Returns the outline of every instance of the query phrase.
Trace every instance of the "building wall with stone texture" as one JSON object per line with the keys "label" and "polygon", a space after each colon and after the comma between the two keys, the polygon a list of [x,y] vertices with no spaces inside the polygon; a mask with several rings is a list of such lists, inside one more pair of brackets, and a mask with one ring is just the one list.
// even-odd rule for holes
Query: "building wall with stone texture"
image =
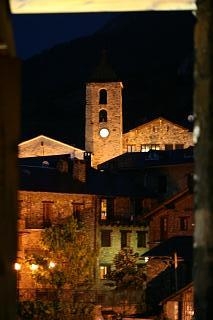
{"label": "building wall with stone texture", "polygon": [[193,146],[192,133],[187,129],[160,117],[142,125],[135,128],[123,134],[123,153],[128,152],[135,152],[148,151],[148,149],[164,150],[168,148],[173,149],[183,148],[187,148]]}
{"label": "building wall with stone texture", "polygon": [[[95,238],[96,231],[95,204],[95,196],[84,194],[68,194],[45,192],[19,191],[18,195],[19,211],[19,247],[17,259],[21,264],[27,253],[39,250],[39,242],[42,230],[50,224],[48,222],[55,223],[65,217],[72,215],[79,214],[81,219],[86,226],[91,242],[92,247],[96,247]],[[30,276],[30,271],[25,268],[20,270],[20,288],[25,289],[33,287],[33,282]],[[44,210],[47,215],[47,210],[49,216],[44,217]],[[47,207],[44,209],[43,205]]]}
{"label": "building wall with stone texture", "polygon": [[[139,224],[122,224],[119,220],[122,216],[131,219],[130,200],[126,197],[118,197],[114,200],[115,204],[113,213],[117,220],[109,220],[105,223],[101,223],[101,201],[102,197],[86,194],[70,194],[46,192],[19,191],[18,197],[19,205],[19,247],[17,260],[21,264],[29,253],[37,252],[40,248],[39,243],[42,231],[52,223],[56,223],[65,217],[72,215],[77,216],[82,221],[86,228],[91,242],[91,246],[98,251],[96,275],[96,282],[99,289],[104,283],[100,277],[100,266],[107,265],[112,265],[114,257],[121,249],[121,232],[127,231],[128,237],[127,246],[131,248],[140,255],[148,250],[147,237],[144,246],[137,247],[138,239],[138,232],[144,232],[145,238],[147,234],[147,229]],[[19,272],[19,288],[23,291],[28,289],[35,288],[35,284],[32,279],[30,270],[23,265],[22,269]],[[111,243],[109,247],[102,246],[101,241],[101,234],[103,230],[111,230]],[[43,214],[48,211],[48,216]]]}
{"label": "building wall with stone texture", "polygon": [[177,293],[177,294],[172,296],[162,303],[163,305],[163,312],[164,316],[168,319],[175,320],[181,317],[182,320],[189,320],[193,319],[194,311],[194,289],[193,284],[189,284],[189,285],[178,292]]}
{"label": "building wall with stone texture", "polygon": [[171,200],[164,203],[160,206],[148,214],[147,216],[149,223],[149,240],[150,248],[155,246],[161,242],[170,238],[174,236],[192,236],[194,232],[194,213],[193,194],[187,191],[175,196]]}
{"label": "building wall with stone texture", "polygon": [[[99,164],[119,155],[122,153],[122,134],[123,130],[122,125],[123,122],[122,117],[122,82],[107,82],[105,83],[88,83],[86,87],[86,111],[85,138],[85,150],[91,152],[93,156],[92,159],[92,164],[95,168]],[[100,90],[105,89],[107,93],[107,98],[106,103],[100,103],[99,98]],[[107,117],[106,121],[99,121],[99,112],[104,109],[107,113]],[[102,138],[99,133],[102,128],[106,128],[110,131],[108,137]]]}

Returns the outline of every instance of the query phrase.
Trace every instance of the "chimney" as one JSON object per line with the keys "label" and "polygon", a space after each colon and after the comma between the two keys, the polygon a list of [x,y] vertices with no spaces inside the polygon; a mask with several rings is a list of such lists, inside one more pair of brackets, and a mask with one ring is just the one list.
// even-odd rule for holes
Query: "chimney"
{"label": "chimney", "polygon": [[87,169],[86,162],[83,160],[79,160],[81,159],[74,158],[73,161],[73,179],[76,180],[80,181],[81,182],[86,182],[86,167]]}

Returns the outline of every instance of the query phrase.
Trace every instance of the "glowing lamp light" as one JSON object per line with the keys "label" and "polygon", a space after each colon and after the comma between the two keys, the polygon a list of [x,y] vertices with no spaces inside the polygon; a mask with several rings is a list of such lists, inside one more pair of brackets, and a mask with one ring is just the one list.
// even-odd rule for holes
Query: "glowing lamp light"
{"label": "glowing lamp light", "polygon": [[14,268],[16,271],[20,271],[21,269],[21,264],[17,262],[15,263],[14,264]]}
{"label": "glowing lamp light", "polygon": [[30,267],[31,270],[34,271],[38,270],[38,265],[36,264],[31,264]]}
{"label": "glowing lamp light", "polygon": [[145,257],[144,259],[146,264],[149,260],[149,257]]}
{"label": "glowing lamp light", "polygon": [[54,268],[56,265],[56,263],[52,261],[50,261],[49,266],[50,269]]}

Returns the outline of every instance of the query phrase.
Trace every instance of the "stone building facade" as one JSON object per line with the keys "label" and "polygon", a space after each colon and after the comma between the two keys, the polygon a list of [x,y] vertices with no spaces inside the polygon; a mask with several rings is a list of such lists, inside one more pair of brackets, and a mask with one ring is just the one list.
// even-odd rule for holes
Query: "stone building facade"
{"label": "stone building facade", "polygon": [[19,158],[35,157],[42,156],[55,155],[70,154],[71,157],[79,159],[83,159],[84,155],[84,150],[79,149],[75,147],[69,145],[48,137],[43,135],[40,135],[36,137],[26,141],[21,142],[18,146],[18,154]]}
{"label": "stone building facade", "polygon": [[184,149],[193,146],[192,133],[187,129],[166,119],[159,117],[149,122],[135,128],[126,133],[123,134],[123,153],[128,152],[146,152],[150,150],[165,150]]}
{"label": "stone building facade", "polygon": [[[20,298],[24,299],[31,290],[36,288],[31,276],[31,270],[26,268],[23,262],[26,257],[29,253],[38,252],[40,248],[39,242],[41,238],[42,230],[68,216],[73,215],[83,222],[89,235],[91,246],[98,251],[97,263],[95,267],[95,279],[96,288],[102,291],[106,289],[106,275],[112,267],[115,255],[123,248],[132,248],[134,252],[137,252],[139,256],[147,250],[147,228],[143,227],[141,223],[133,223],[132,218],[131,201],[129,197],[117,197],[109,198],[88,194],[80,194],[48,192],[40,192],[20,190],[18,195],[19,211],[19,247],[17,261],[22,266],[18,273]],[[113,217],[106,202],[114,202]]]}
{"label": "stone building facade", "polygon": [[188,188],[178,193],[169,199],[164,202],[153,210],[143,216],[149,226],[149,245],[150,249],[162,242],[172,237],[177,236],[192,236],[194,232],[194,210],[193,195]]}

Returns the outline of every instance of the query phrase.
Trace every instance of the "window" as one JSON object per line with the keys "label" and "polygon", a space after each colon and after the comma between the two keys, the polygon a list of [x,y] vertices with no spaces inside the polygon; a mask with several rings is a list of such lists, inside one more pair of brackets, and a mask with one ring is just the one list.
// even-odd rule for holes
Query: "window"
{"label": "window", "polygon": [[173,150],[173,144],[165,144],[165,150]]}
{"label": "window", "polygon": [[43,209],[42,207],[43,213],[43,225],[44,229],[46,227],[50,227],[51,223],[51,219],[50,219],[52,212],[52,210],[53,202],[47,201],[43,201],[42,203]]}
{"label": "window", "polygon": [[160,222],[160,239],[163,240],[167,239],[168,233],[168,218],[166,217],[161,217]]}
{"label": "window", "polygon": [[160,145],[158,144],[142,144],[140,150],[142,152],[148,152],[150,150],[160,150]]}
{"label": "window", "polygon": [[79,224],[81,221],[81,217],[82,219],[81,214],[82,209],[84,206],[84,204],[82,203],[73,202],[72,204],[73,208],[73,215],[74,217],[77,221]]}
{"label": "window", "polygon": [[99,122],[107,122],[107,111],[103,109],[99,111]]}
{"label": "window", "polygon": [[101,280],[102,278],[102,280],[106,279],[107,274],[109,274],[111,270],[111,266],[109,265],[100,265],[99,270],[99,276]]}
{"label": "window", "polygon": [[144,231],[137,231],[137,247],[139,248],[146,247],[146,232]]}
{"label": "window", "polygon": [[184,144],[175,144],[175,149],[183,149],[184,148]]}
{"label": "window", "polygon": [[130,247],[130,231],[126,230],[122,230],[120,231],[121,235],[121,248],[125,248]]}
{"label": "window", "polygon": [[107,218],[107,199],[101,199],[101,214],[100,216],[101,220],[106,220]]}
{"label": "window", "polygon": [[127,145],[127,152],[136,152],[136,145]]}
{"label": "window", "polygon": [[101,230],[101,246],[104,247],[110,247],[111,245],[111,230]]}
{"label": "window", "polygon": [[102,198],[100,201],[100,220],[107,220],[109,218],[114,216],[114,198]]}
{"label": "window", "polygon": [[107,104],[107,91],[105,89],[101,89],[99,93],[99,104]]}
{"label": "window", "polygon": [[180,218],[179,222],[180,220],[180,231],[187,231],[188,229],[188,217],[180,217],[179,220]]}

